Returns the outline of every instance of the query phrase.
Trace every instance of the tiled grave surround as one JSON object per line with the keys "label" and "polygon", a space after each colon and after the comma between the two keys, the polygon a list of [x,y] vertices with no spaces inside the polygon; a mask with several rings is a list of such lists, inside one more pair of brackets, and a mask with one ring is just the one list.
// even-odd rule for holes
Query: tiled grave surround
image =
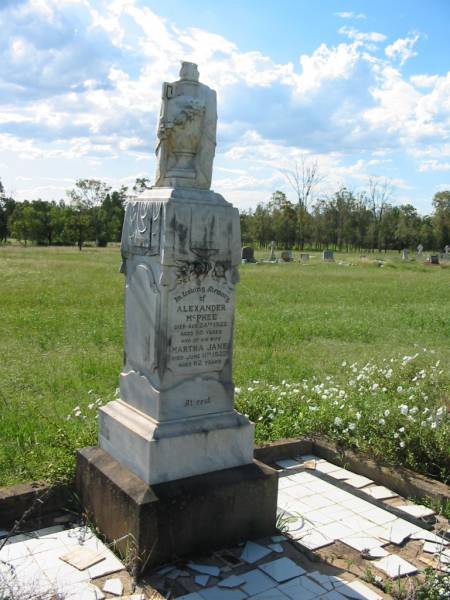
{"label": "tiled grave surround", "polygon": [[[388,596],[346,572],[320,563],[311,563],[307,559],[308,552],[330,548],[336,543],[344,544],[350,553],[357,551],[374,574],[392,578],[414,574],[431,564],[442,570],[450,569],[450,541],[431,531],[425,519],[421,528],[418,518],[429,519],[434,516],[428,508],[406,503],[390,490],[376,485],[372,481],[313,456],[280,460],[278,511],[286,534],[251,542],[201,560],[161,567],[147,578],[148,590],[159,589],[166,597],[169,593],[178,600],[308,600],[312,599],[343,600],[377,600]],[[57,590],[67,592],[66,600],[96,600],[111,596],[107,590],[120,590],[120,583],[112,581],[93,584],[92,579],[122,571],[123,565],[90,531],[80,527],[69,529],[56,526],[28,534],[22,534],[10,539],[0,553],[0,599],[4,588],[48,592]],[[76,548],[86,548],[102,555],[103,559],[80,571],[60,559]],[[422,546],[414,560],[399,556],[411,541]],[[404,512],[404,519],[392,512],[392,504]]]}

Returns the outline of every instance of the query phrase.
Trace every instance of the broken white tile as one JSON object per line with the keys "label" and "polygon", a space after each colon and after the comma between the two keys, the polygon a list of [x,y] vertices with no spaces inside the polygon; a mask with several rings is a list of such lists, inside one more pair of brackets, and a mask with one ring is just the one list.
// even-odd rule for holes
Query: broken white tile
{"label": "broken white tile", "polygon": [[390,555],[372,563],[375,567],[384,572],[390,577],[393,578],[400,577],[406,575],[411,575],[417,572],[417,568],[413,565],[400,557],[396,555]]}
{"label": "broken white tile", "polygon": [[398,496],[398,494],[389,489],[384,486],[374,486],[363,490],[364,492],[376,499],[381,500],[392,498]]}
{"label": "broken white tile", "polygon": [[0,560],[2,561],[9,562],[26,556],[30,556],[30,552],[25,541],[19,541],[21,542],[5,544],[0,551]]}
{"label": "broken white tile", "polygon": [[[199,590],[200,597],[205,600],[241,600],[247,597],[245,593],[238,589],[228,589],[220,588],[217,586],[212,587],[204,590]],[[186,597],[190,600],[192,598]]]}
{"label": "broken white tile", "polygon": [[300,537],[292,536],[298,543],[311,550],[315,550],[332,544],[334,540],[327,537],[319,532],[315,531],[311,531],[304,534]]}
{"label": "broken white tile", "polygon": [[225,579],[219,582],[218,581],[218,586],[222,587],[231,588],[237,587],[241,585],[245,580],[245,576],[243,575],[231,575]]}
{"label": "broken white tile", "polygon": [[377,507],[373,507],[366,512],[364,516],[367,519],[378,525],[384,525],[391,522],[398,520],[396,516],[389,512]]}
{"label": "broken white tile", "polygon": [[365,557],[370,559],[381,558],[388,556],[390,554],[385,549],[380,546],[380,547],[371,548],[365,553]]}
{"label": "broken white tile", "polygon": [[311,495],[306,497],[302,499],[302,503],[303,503],[309,506],[311,510],[314,510],[330,506],[335,503],[333,501],[325,496],[318,493],[312,493]]}
{"label": "broken white tile", "polygon": [[66,591],[71,590],[72,586],[78,584],[87,583],[91,580],[88,571],[81,571],[63,562],[59,561],[59,563],[50,568],[42,569],[47,577],[62,596]]}
{"label": "broken white tile", "polygon": [[301,576],[280,585],[278,587],[283,593],[293,600],[308,600],[317,598],[326,592],[324,588],[307,576]]}
{"label": "broken white tile", "polygon": [[337,585],[334,585],[340,581],[328,575],[320,573],[319,571],[314,571],[309,573],[308,572],[308,577],[312,578],[316,582],[322,586],[325,589],[329,591],[333,590]]}
{"label": "broken white tile", "polygon": [[210,576],[208,575],[198,575],[194,577],[194,580],[197,585],[203,586],[203,587],[207,585],[210,578]]}
{"label": "broken white tile", "polygon": [[89,548],[80,547],[71,550],[59,556],[59,558],[63,561],[71,565],[79,570],[83,570],[88,568],[104,560],[105,560],[105,556]]}
{"label": "broken white tile", "polygon": [[324,492],[324,495],[329,498],[335,503],[341,504],[346,501],[357,499],[349,493],[337,487],[332,486],[328,491]]}
{"label": "broken white tile", "polygon": [[402,505],[395,507],[417,518],[424,518],[432,516],[435,514],[433,510],[423,505],[409,504],[411,505]]}
{"label": "broken white tile", "polygon": [[423,546],[423,551],[428,553],[432,553],[434,554],[439,553],[445,550],[446,542],[443,541],[440,543],[425,541],[424,545]]}
{"label": "broken white tile", "polygon": [[348,470],[347,469],[339,468],[340,469],[331,472],[328,474],[332,477],[339,480],[345,480],[355,475],[355,474]]}
{"label": "broken white tile", "polygon": [[322,600],[347,600],[347,598],[335,590],[332,590],[319,597]]}
{"label": "broken white tile", "polygon": [[123,585],[122,581],[118,578],[114,578],[112,579],[108,579],[103,586],[103,591],[117,596],[121,596],[123,592]]}
{"label": "broken white tile", "polygon": [[325,507],[325,508],[317,510],[310,511],[306,513],[305,518],[316,526],[327,525],[331,523],[335,520],[334,515],[331,514],[329,510],[326,509],[330,507]]}
{"label": "broken white tile", "polygon": [[251,597],[251,600],[287,600],[288,596],[287,596],[277,588],[271,588]]}
{"label": "broken white tile", "polygon": [[430,531],[424,529],[418,528],[416,532],[411,535],[411,539],[416,539],[434,542],[437,543],[447,543],[447,541],[443,538]]}
{"label": "broken white tile", "polygon": [[360,489],[374,483],[373,480],[363,476],[354,474],[354,475],[345,480],[345,482],[355,488]]}
{"label": "broken white tile", "polygon": [[247,594],[251,596],[263,592],[276,586],[276,582],[270,577],[269,577],[258,569],[253,570],[243,574],[245,578],[245,583],[241,587],[243,591]]}
{"label": "broken white tile", "polygon": [[328,474],[337,471],[342,469],[338,466],[326,461],[320,461],[316,463],[316,471],[317,471]]}
{"label": "broken white tile", "polygon": [[283,547],[282,545],[278,543],[273,543],[275,544],[269,544],[268,547],[274,552],[278,553],[282,553],[283,551]]}
{"label": "broken white tile", "polygon": [[347,526],[341,523],[337,522],[333,522],[329,524],[321,526],[317,528],[317,532],[319,532],[326,537],[334,540],[338,540],[345,537],[349,537],[355,532]]}
{"label": "broken white tile", "polygon": [[240,558],[245,561],[252,564],[256,562],[271,552],[271,550],[266,547],[250,541],[246,543],[246,544],[241,554]]}
{"label": "broken white tile", "polygon": [[342,517],[340,514],[336,520],[347,525],[351,529],[355,532],[355,536],[358,533],[362,534],[373,527],[373,523],[364,517],[359,515],[355,514],[351,518],[346,517]]}
{"label": "broken white tile", "polygon": [[401,544],[414,533],[419,529],[414,525],[406,521],[405,521],[399,519],[387,525],[385,527],[387,533],[380,533],[380,536],[387,541],[393,543],[397,545]]}
{"label": "broken white tile", "polygon": [[287,557],[284,557],[258,566],[258,567],[279,583],[282,583],[288,580],[305,574],[305,570]]}
{"label": "broken white tile", "polygon": [[367,536],[351,536],[353,537],[342,538],[341,541],[345,544],[351,547],[360,552],[364,550],[370,550],[374,548],[379,548],[382,544],[378,538]]}
{"label": "broken white tile", "polygon": [[214,565],[210,565],[200,564],[189,562],[187,565],[189,568],[201,574],[206,574],[212,576],[218,576],[220,573],[220,568]]}
{"label": "broken white tile", "polygon": [[375,592],[370,588],[362,582],[358,580],[355,580],[349,583],[347,581],[342,587],[338,587],[338,590],[342,592],[345,596],[354,600],[382,600],[382,596]]}
{"label": "broken white tile", "polygon": [[284,477],[279,477],[278,484],[278,489],[279,491],[296,485],[296,482],[294,481],[290,478],[286,476],[282,476]]}
{"label": "broken white tile", "polygon": [[104,600],[105,596],[101,590],[95,585],[88,583],[79,583],[71,586],[68,590],[63,592],[64,596],[64,600]]}
{"label": "broken white tile", "polygon": [[272,542],[277,543],[281,542],[286,540],[286,537],[282,535],[276,535],[271,537]]}
{"label": "broken white tile", "polygon": [[122,570],[125,568],[122,562],[109,550],[105,548],[103,554],[105,559],[98,563],[88,568],[89,576],[93,579],[97,577],[108,575]]}

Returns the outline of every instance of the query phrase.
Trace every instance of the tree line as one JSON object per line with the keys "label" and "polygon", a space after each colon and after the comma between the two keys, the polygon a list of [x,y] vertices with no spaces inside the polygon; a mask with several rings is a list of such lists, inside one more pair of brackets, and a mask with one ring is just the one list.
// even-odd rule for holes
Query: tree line
{"label": "tree line", "polygon": [[267,247],[273,239],[279,248],[322,250],[326,248],[341,251],[377,251],[400,250],[404,248],[415,249],[420,244],[426,250],[442,250],[450,241],[450,191],[437,192],[432,200],[433,212],[429,215],[420,215],[414,206],[407,204],[396,207],[389,202],[389,191],[386,183],[372,182],[367,192],[355,193],[344,187],[340,189],[330,198],[319,199],[308,208],[301,200],[295,203],[289,201],[285,193],[281,191],[274,192],[269,202],[258,204],[255,209],[241,213],[241,232],[243,244]]}
{"label": "tree line", "polygon": [[130,191],[124,185],[115,191],[105,183],[97,179],[79,179],[73,188],[67,192],[67,200],[49,201],[38,199],[19,202],[7,195],[0,179],[0,243],[5,243],[11,237],[26,246],[30,241],[39,245],[77,245],[80,251],[86,242],[94,242],[97,247],[106,246],[108,242],[120,242],[125,206],[130,194],[134,196],[149,188],[149,180],[145,178],[138,178]]}
{"label": "tree line", "polygon": [[[343,187],[330,197],[311,202],[312,189],[317,180],[317,172],[304,169],[299,177],[292,179],[297,201],[292,203],[282,191],[275,191],[268,203],[259,203],[255,209],[241,212],[241,232],[243,244],[267,247],[273,239],[278,248],[302,250],[306,248],[321,250],[327,248],[342,251],[382,251],[415,248],[420,244],[427,250],[442,250],[450,241],[450,191],[437,192],[432,200],[433,210],[431,215],[420,215],[412,205],[394,206],[390,201],[390,190],[387,182],[370,181],[367,191],[356,193]],[[100,247],[120,240],[125,207],[130,196],[136,196],[150,187],[148,178],[137,178],[131,190],[122,185],[117,191],[98,179],[79,179],[73,188],[67,192],[67,199],[58,201],[28,200],[19,203],[7,194],[0,179],[0,244],[13,237],[25,246],[30,242],[42,245],[77,245],[80,251],[86,242],[93,242]]]}

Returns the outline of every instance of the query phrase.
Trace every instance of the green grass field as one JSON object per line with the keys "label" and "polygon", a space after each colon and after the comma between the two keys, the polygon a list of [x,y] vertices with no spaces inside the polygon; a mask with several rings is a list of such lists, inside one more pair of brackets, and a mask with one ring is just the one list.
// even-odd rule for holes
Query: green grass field
{"label": "green grass field", "polygon": [[[123,277],[119,273],[120,258],[118,248],[97,249],[45,248],[0,247],[0,333],[0,485],[42,478],[51,479],[69,474],[73,468],[75,448],[95,442],[95,402],[106,402],[114,397],[122,358]],[[377,267],[373,260],[362,261],[355,255],[336,255],[336,263],[324,264],[318,255],[306,265],[296,263],[242,265],[237,304],[234,358],[234,379],[237,386],[247,390],[255,379],[265,385],[280,385],[283,380],[296,382],[316,376],[321,382],[328,376],[343,383],[348,375],[341,366],[343,362],[363,364],[369,360],[378,363],[392,356],[412,355],[417,351],[434,350],[433,360],[440,360],[443,367],[432,403],[448,403],[450,352],[450,268],[428,266],[411,261],[405,264],[395,255],[388,257],[384,268]],[[259,440],[290,434],[289,422],[283,427],[268,429],[262,417],[256,432]],[[240,409],[252,404],[251,416],[258,422],[258,406],[267,408],[262,394],[259,402],[251,400],[248,392],[239,398]],[[67,420],[77,406],[82,414]],[[294,433],[311,430],[293,428]],[[294,426],[295,412],[289,416]],[[448,442],[445,436],[439,443]]]}

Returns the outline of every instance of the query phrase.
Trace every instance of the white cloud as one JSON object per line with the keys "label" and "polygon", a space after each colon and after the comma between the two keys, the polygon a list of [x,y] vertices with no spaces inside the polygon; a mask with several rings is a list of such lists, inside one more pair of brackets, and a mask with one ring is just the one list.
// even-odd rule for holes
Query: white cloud
{"label": "white cloud", "polygon": [[417,52],[413,50],[415,45],[419,39],[419,34],[414,34],[413,36],[404,38],[400,38],[385,48],[385,53],[387,57],[391,60],[398,60],[399,64],[402,65],[409,59],[417,55]]}
{"label": "white cloud", "polygon": [[424,172],[428,171],[439,172],[446,172],[450,171],[450,162],[440,162],[435,159],[431,159],[420,163],[419,167],[419,171]]}
{"label": "white cloud", "polygon": [[355,27],[344,26],[339,29],[339,33],[346,35],[350,39],[361,42],[371,42],[375,43],[382,42],[386,40],[387,36],[381,33],[377,32],[360,32]]}
{"label": "white cloud", "polygon": [[365,14],[361,13],[357,13],[345,11],[341,12],[338,12],[334,13],[334,15],[344,19],[355,19],[359,20],[367,18]]}

